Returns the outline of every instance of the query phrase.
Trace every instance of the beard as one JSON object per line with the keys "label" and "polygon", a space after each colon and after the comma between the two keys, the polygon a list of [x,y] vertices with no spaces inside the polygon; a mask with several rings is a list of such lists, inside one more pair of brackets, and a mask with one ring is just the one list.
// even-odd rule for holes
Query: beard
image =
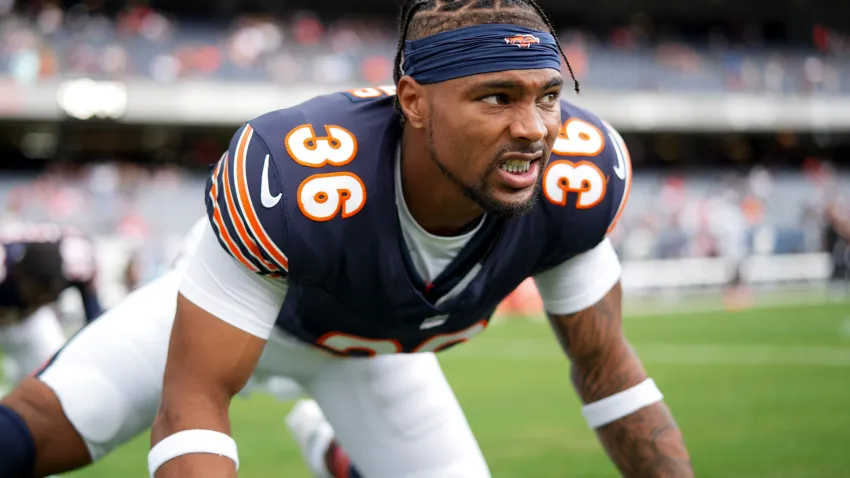
{"label": "beard", "polygon": [[[542,187],[541,173],[535,183],[533,192],[529,199],[521,203],[508,203],[497,199],[488,188],[486,180],[491,171],[485,171],[476,183],[469,183],[465,182],[452,172],[440,161],[435,148],[432,122],[429,118],[427,139],[430,159],[435,163],[440,171],[462,191],[463,195],[474,202],[488,214],[505,218],[515,218],[529,213],[537,203]],[[508,151],[500,151],[501,154]]]}

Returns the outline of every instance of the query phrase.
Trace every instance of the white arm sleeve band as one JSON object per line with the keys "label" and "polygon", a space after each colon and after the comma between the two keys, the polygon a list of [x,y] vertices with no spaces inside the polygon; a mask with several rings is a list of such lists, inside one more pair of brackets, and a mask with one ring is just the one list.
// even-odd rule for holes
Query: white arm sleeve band
{"label": "white arm sleeve band", "polygon": [[263,339],[268,339],[272,331],[288,288],[287,284],[284,280],[266,278],[249,270],[230,256],[218,242],[208,222],[200,239],[198,247],[187,268],[180,286],[180,291],[189,301],[223,321],[246,332]]}
{"label": "white arm sleeve band", "polygon": [[639,384],[628,389],[584,406],[582,412],[590,428],[595,429],[610,423],[618,419],[626,416],[654,403],[663,400],[663,396],[653,379],[649,378]]}
{"label": "white arm sleeve band", "polygon": [[585,309],[597,303],[611,290],[620,278],[621,266],[617,255],[609,239],[605,238],[599,245],[560,264],[549,270],[535,276],[534,279],[546,311],[551,314],[572,314]]}
{"label": "white arm sleeve band", "polygon": [[213,454],[226,457],[233,461],[238,471],[239,465],[237,446],[234,440],[226,434],[210,430],[184,430],[169,436],[157,443],[151,450],[148,456],[149,477],[154,478],[156,471],[165,463],[179,456],[190,454]]}

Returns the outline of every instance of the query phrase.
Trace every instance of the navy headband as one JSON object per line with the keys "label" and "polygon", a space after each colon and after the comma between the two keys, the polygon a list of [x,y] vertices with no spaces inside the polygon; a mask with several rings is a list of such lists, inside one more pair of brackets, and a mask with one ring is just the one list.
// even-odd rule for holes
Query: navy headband
{"label": "navy headband", "polygon": [[561,54],[554,37],[549,33],[507,24],[483,24],[442,32],[417,40],[405,41],[404,49],[403,74],[410,76],[421,84],[435,83],[478,74],[514,70],[542,69],[547,68],[561,70]]}

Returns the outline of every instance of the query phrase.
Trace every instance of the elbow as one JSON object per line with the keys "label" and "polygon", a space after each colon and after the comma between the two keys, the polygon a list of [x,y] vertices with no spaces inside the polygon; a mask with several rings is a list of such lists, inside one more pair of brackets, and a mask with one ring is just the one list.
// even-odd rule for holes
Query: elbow
{"label": "elbow", "polygon": [[604,398],[638,384],[647,378],[647,374],[638,356],[626,340],[622,338],[601,349],[597,353],[584,355],[573,360],[571,371],[571,379],[575,388],[585,403],[589,403]]}
{"label": "elbow", "polygon": [[153,422],[151,430],[151,441],[152,445],[173,434],[184,430],[201,429],[218,431],[230,434],[228,413],[231,395],[225,393],[195,392],[184,390],[179,390],[169,387],[162,396],[162,400]]}
{"label": "elbow", "polygon": [[163,439],[171,435],[179,430],[178,425],[180,416],[178,411],[173,408],[164,398],[155,416],[151,429],[151,445],[154,445]]}

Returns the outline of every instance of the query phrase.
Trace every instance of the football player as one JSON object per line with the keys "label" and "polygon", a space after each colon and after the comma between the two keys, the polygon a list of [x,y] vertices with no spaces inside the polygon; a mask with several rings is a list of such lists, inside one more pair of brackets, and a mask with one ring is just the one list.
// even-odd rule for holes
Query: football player
{"label": "football player", "polygon": [[690,476],[692,472],[684,441],[658,390],[621,333],[620,265],[607,236],[625,205],[631,175],[626,148],[617,132],[595,115],[561,99],[561,48],[540,8],[530,0],[450,1],[410,0],[403,7],[394,89],[368,89],[324,96],[250,120],[234,135],[230,150],[213,171],[205,194],[210,225],[182,281],[164,376],[162,403],[153,426],[149,468],[154,477],[235,477],[239,459],[228,421],[229,402],[250,378],[261,356],[276,355],[275,373],[295,378],[317,402],[360,474],[367,477],[489,477],[486,464],[436,361],[417,360],[416,353],[445,350],[482,332],[498,303],[525,278],[534,276],[555,332],[573,363],[572,381],[585,404],[584,414],[619,469],[629,476]]}
{"label": "football player", "polygon": [[837,196],[831,200],[827,207],[826,216],[827,227],[826,228],[826,243],[828,251],[832,254],[834,267],[832,275],[832,279],[845,280],[850,286],[850,208],[844,198]]}
{"label": "football player", "polygon": [[85,311],[86,320],[91,321],[102,313],[94,283],[95,267],[92,245],[84,236],[52,224],[14,223],[5,225],[0,230],[0,348],[6,356],[5,370],[7,379],[16,382],[42,365],[62,346],[66,338],[55,311],[54,304],[65,289],[72,288],[79,291]]}
{"label": "football player", "polygon": [[828,224],[835,230],[835,235],[847,241],[850,241],[850,207],[847,202],[840,197],[837,197],[832,200],[827,208],[827,218]]}
{"label": "football player", "polygon": [[[573,382],[585,405],[583,413],[624,475],[691,476],[689,458],[680,433],[656,387],[621,334],[619,264],[607,236],[626,203],[631,173],[625,145],[614,129],[588,112],[558,98],[562,87],[560,47],[538,5],[524,0],[440,2],[413,0],[403,7],[395,88],[367,89],[328,95],[250,121],[239,130],[209,180],[206,195],[209,220],[184,275],[172,274],[164,291],[180,282],[174,324],[140,320],[135,331],[91,332],[111,322],[101,319],[73,340],[39,378],[26,381],[0,411],[0,475],[14,477],[35,469],[38,476],[78,467],[112,447],[131,429],[140,431],[161,398],[149,460],[151,476],[235,477],[238,461],[235,442],[229,437],[228,404],[253,376],[286,376],[295,379],[322,407],[336,449],[344,447],[360,477],[489,477],[484,458],[432,352],[454,346],[481,332],[498,303],[527,277],[534,277],[555,331],[573,363]],[[57,363],[84,347],[85,335],[97,346],[109,335],[115,349],[78,367],[77,378],[57,386],[68,374],[51,373]],[[146,313],[163,294],[140,291],[124,307]],[[149,363],[123,375],[103,364],[121,354],[133,356],[129,364]],[[60,404],[74,403],[79,416],[63,418]]]}

